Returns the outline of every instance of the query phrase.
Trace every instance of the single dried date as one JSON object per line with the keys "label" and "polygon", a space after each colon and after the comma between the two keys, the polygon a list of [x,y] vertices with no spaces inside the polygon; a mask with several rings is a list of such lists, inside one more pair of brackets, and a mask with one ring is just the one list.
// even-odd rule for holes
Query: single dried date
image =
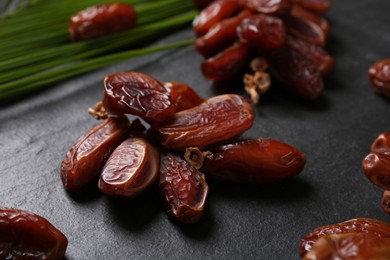
{"label": "single dried date", "polygon": [[205,179],[205,176],[180,156],[170,153],[161,156],[159,175],[159,188],[168,213],[176,219],[184,223],[194,223],[198,222],[202,214],[208,192],[208,186]]}
{"label": "single dried date", "polygon": [[158,121],[162,121],[176,112],[173,106],[167,90],[158,80],[148,75],[138,72],[122,72],[107,75],[104,80],[105,90],[103,100],[103,104],[106,110],[110,114],[130,114],[137,115],[149,122]]}
{"label": "single dried date", "polygon": [[313,245],[317,241],[322,237],[329,235],[339,234],[354,233],[354,234],[361,233],[369,234],[374,235],[381,238],[390,238],[390,223],[379,221],[374,219],[366,218],[358,218],[354,219],[340,223],[326,226],[319,227],[314,230],[305,236],[300,240],[299,249],[299,255],[303,256],[310,251]]}
{"label": "single dried date", "polygon": [[179,150],[183,150],[188,147],[196,147],[203,148],[209,145],[223,141],[228,140],[241,134],[252,126],[254,118],[254,112],[249,102],[240,96],[231,94],[227,94],[214,97],[207,100],[198,106],[176,113],[172,118],[160,124],[152,125],[153,131],[158,137],[164,147]]}
{"label": "single dried date", "polygon": [[91,7],[90,7],[78,13],[71,17],[69,25],[69,32],[73,41],[79,41],[102,36],[130,29],[136,26],[137,16],[135,9],[131,5],[123,3],[108,3]]}
{"label": "single dried date", "polygon": [[374,235],[362,233],[350,233],[346,234],[328,235],[321,238],[313,245],[311,251],[310,251],[304,255],[303,260],[310,260],[343,259],[353,260],[374,259],[389,259],[390,255],[390,238],[385,238]]}
{"label": "single dried date", "polygon": [[125,117],[121,116],[119,117],[112,117],[108,118],[92,129],[85,135],[81,136],[67,153],[61,165],[61,179],[65,188],[70,191],[79,191],[99,176],[107,159],[118,145],[128,137],[129,133],[129,120]]}
{"label": "single dried date", "polygon": [[385,59],[377,62],[371,66],[368,72],[369,78],[374,92],[385,97],[390,98],[390,59]]}
{"label": "single dried date", "polygon": [[229,47],[218,54],[202,62],[201,67],[202,72],[205,77],[210,80],[219,81],[224,81],[228,80],[233,79],[243,74],[248,67],[250,62],[251,54],[251,49],[245,44],[236,44]]}
{"label": "single dried date", "polygon": [[206,159],[202,168],[207,176],[221,180],[235,182],[240,182],[256,184],[263,184],[268,182],[284,180],[296,176],[302,171],[306,161],[305,155],[297,149],[287,144],[276,140],[265,138],[241,141],[230,144],[213,147],[209,149],[213,155],[211,159]]}
{"label": "single dried date", "polygon": [[192,25],[195,32],[199,37],[207,33],[212,26],[216,23],[235,14],[235,13],[239,11],[239,6],[236,0],[217,0],[209,5],[204,9],[200,13],[194,20]]}
{"label": "single dried date", "polygon": [[381,188],[385,190],[390,190],[390,132],[380,134],[374,142],[371,147],[371,153],[366,156],[363,160],[362,164],[363,170],[368,179],[374,184]]}
{"label": "single dried date", "polygon": [[237,28],[237,33],[241,43],[246,43],[252,47],[258,49],[265,50],[269,50],[281,48],[286,42],[287,39],[286,32],[283,21],[280,18],[267,15],[258,14],[245,19],[241,23]]}
{"label": "single dried date", "polygon": [[63,259],[68,245],[68,241],[64,234],[52,225],[49,221],[42,217],[31,212],[15,209],[0,207],[0,259],[12,259],[17,260],[21,259],[25,260],[52,259]]}
{"label": "single dried date", "polygon": [[319,26],[323,32],[325,36],[328,36],[330,32],[330,23],[324,17],[313,12],[298,5],[293,5],[292,10],[291,8],[290,13],[294,16],[300,17],[302,19],[307,20],[313,22]]}
{"label": "single dried date", "polygon": [[320,15],[324,15],[327,12],[331,5],[329,1],[327,0],[290,0],[291,2],[301,6],[304,8],[316,13]]}
{"label": "single dried date", "polygon": [[197,94],[191,87],[186,84],[178,82],[164,82],[163,84],[166,89],[167,89],[173,105],[175,109],[175,112],[179,112],[186,109],[194,107],[201,104],[204,100],[204,99]]}
{"label": "single dried date", "polygon": [[98,185],[99,189],[107,195],[131,199],[137,196],[152,185],[157,178],[159,163],[159,155],[153,146],[144,139],[135,137],[136,138],[130,138],[120,144],[110,157],[106,163],[101,174]]}

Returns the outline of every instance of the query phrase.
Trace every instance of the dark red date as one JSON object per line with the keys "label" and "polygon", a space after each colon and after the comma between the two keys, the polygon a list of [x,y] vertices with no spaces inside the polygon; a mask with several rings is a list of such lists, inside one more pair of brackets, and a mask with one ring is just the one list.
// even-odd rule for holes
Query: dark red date
{"label": "dark red date", "polygon": [[193,24],[193,29],[198,36],[206,34],[213,25],[218,22],[233,15],[239,11],[239,6],[236,0],[219,0],[212,3],[202,10],[200,14],[194,19]]}
{"label": "dark red date", "polygon": [[386,132],[388,133],[383,133],[377,137],[371,147],[371,153],[364,158],[362,164],[363,170],[368,179],[374,184],[381,188],[385,190],[390,190],[390,132]]}
{"label": "dark red date", "polygon": [[300,240],[299,249],[299,255],[303,256],[310,251],[314,243],[315,243],[322,237],[330,235],[339,234],[343,234],[352,233],[356,234],[359,233],[363,233],[367,234],[374,235],[381,238],[390,238],[390,225],[389,223],[367,218],[357,218],[359,219],[354,219],[340,223],[326,226],[319,227],[305,236]]}
{"label": "dark red date", "polygon": [[283,21],[279,18],[267,15],[254,15],[248,18],[244,19],[241,23],[237,28],[237,33],[241,43],[245,43],[255,48],[265,50],[269,50],[281,48],[285,44],[287,39],[286,32]]}
{"label": "dark red date", "polygon": [[328,235],[321,238],[314,244],[310,252],[306,253],[302,260],[310,260],[345,259],[352,260],[375,259],[388,259],[390,256],[390,238],[381,238],[374,235],[362,233],[349,233],[347,234]]}
{"label": "dark red date", "polygon": [[380,61],[379,61],[372,65],[369,70],[368,73],[369,77],[372,87],[373,91],[378,94],[390,98],[390,59],[385,59]]}
{"label": "dark red date", "polygon": [[99,176],[102,170],[104,165],[108,158],[117,146],[127,138],[129,134],[129,122],[127,118],[120,116],[122,117],[112,117],[108,118],[92,129],[87,134],[80,137],[66,155],[61,165],[61,179],[65,188],[70,191],[81,191],[88,184]]}
{"label": "dark red date", "polygon": [[325,36],[328,36],[330,32],[330,25],[328,21],[323,17],[322,16],[312,12],[309,10],[302,7],[298,5],[293,5],[292,10],[291,8],[290,13],[294,16],[300,17],[305,20],[309,20],[309,21],[313,22],[319,26],[323,32]]}
{"label": "dark red date", "polygon": [[224,20],[217,23],[213,26],[210,29],[206,34],[196,40],[195,47],[197,51],[206,57],[210,57],[217,54],[222,51],[227,47],[233,44],[238,38],[236,32],[236,27],[240,24],[242,20],[252,15],[252,11],[248,10],[242,10],[237,16],[230,18]]}
{"label": "dark red date", "polygon": [[120,197],[130,199],[137,196],[151,186],[157,178],[159,163],[159,155],[152,145],[142,138],[129,138],[117,147],[104,166],[98,185],[99,189],[109,196]]}
{"label": "dark red date", "polygon": [[68,241],[64,234],[56,228],[46,219],[40,216],[30,212],[17,209],[6,208],[2,207],[0,210],[0,259],[12,259],[17,260],[22,259],[26,260],[49,259],[63,259],[68,245]]}
{"label": "dark red date", "polygon": [[175,109],[175,112],[179,112],[186,109],[194,107],[201,104],[204,100],[204,99],[197,94],[191,87],[186,84],[178,82],[164,82],[163,84],[164,86],[168,91],[173,105]]}
{"label": "dark red date", "polygon": [[176,219],[184,223],[194,223],[198,222],[202,214],[208,192],[208,187],[204,175],[182,158],[173,154],[167,154],[161,156],[159,176],[159,187],[168,213]]}
{"label": "dark red date", "polygon": [[153,131],[159,138],[164,147],[179,150],[183,150],[188,147],[194,147],[203,148],[209,145],[223,141],[228,140],[241,134],[252,126],[254,118],[254,112],[250,103],[240,96],[231,94],[227,95],[222,95],[211,98],[207,100],[198,106],[176,113],[171,119],[158,125],[153,125]]}
{"label": "dark red date", "polygon": [[290,4],[289,0],[238,0],[241,6],[252,10],[258,12],[262,13],[267,14],[277,15],[282,13],[290,8]]}
{"label": "dark red date", "polygon": [[202,62],[201,69],[203,74],[207,79],[217,81],[221,81],[233,79],[243,74],[248,67],[250,62],[251,54],[251,50],[248,45],[242,44],[236,44],[229,47],[215,56],[208,59]]}
{"label": "dark red date", "polygon": [[304,8],[316,13],[320,15],[324,15],[327,12],[331,5],[329,1],[327,0],[290,0],[290,1],[303,7]]}
{"label": "dark red date", "polygon": [[130,29],[136,26],[137,16],[135,9],[131,5],[123,3],[108,3],[101,5],[90,7],[82,11],[71,17],[69,25],[69,32],[73,41],[79,41],[102,36]]}
{"label": "dark red date", "polygon": [[149,122],[158,121],[162,121],[175,113],[175,110],[170,99],[169,93],[159,81],[152,77],[139,72],[121,72],[107,75],[104,80],[105,90],[103,100],[104,107],[109,114],[130,114],[137,115]]}
{"label": "dark red date", "polygon": [[305,99],[311,100],[320,97],[323,92],[324,86],[322,76],[319,71],[316,64],[314,63],[300,52],[295,49],[288,46],[279,50],[267,53],[267,59],[270,65],[271,72],[274,77],[281,82],[283,86]]}
{"label": "dark red date", "polygon": [[213,158],[205,160],[203,168],[206,175],[220,180],[235,182],[240,182],[256,184],[262,184],[274,181],[278,181],[290,178],[296,176],[303,170],[306,160],[305,155],[297,149],[287,144],[276,140],[265,138],[261,138],[253,140],[245,140],[230,144],[218,146],[209,149],[213,154]]}
{"label": "dark red date", "polygon": [[382,200],[381,203],[382,209],[388,214],[390,214],[390,191],[386,190],[385,190],[383,194]]}

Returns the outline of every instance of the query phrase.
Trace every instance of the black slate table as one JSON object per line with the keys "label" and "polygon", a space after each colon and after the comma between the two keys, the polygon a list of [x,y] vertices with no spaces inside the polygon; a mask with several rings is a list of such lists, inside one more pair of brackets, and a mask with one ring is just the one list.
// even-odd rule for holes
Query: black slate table
{"label": "black slate table", "polygon": [[[77,138],[91,128],[97,122],[85,111],[100,99],[103,87],[102,80],[106,73],[132,70],[147,73],[163,81],[182,81],[192,86],[205,98],[228,92],[245,95],[240,85],[233,83],[227,88],[217,88],[202,77],[199,68],[202,58],[190,47],[170,51],[119,64],[76,78],[70,79],[51,88],[15,103],[0,108],[0,205],[29,210],[45,217],[66,234],[69,240],[66,259],[299,259],[297,247],[300,238],[315,227],[361,217],[369,217],[390,222],[390,217],[383,212],[380,206],[382,191],[368,181],[361,170],[361,160],[369,152],[371,143],[380,132],[390,131],[390,101],[374,94],[371,90],[367,76],[368,67],[378,59],[390,57],[390,1],[380,0],[361,0],[332,1],[332,10],[327,14],[333,26],[327,49],[336,57],[337,65],[334,73],[327,77],[325,94],[321,99],[311,102],[305,102],[282,90],[275,87],[261,99],[261,104],[255,108],[256,118],[254,125],[244,136],[249,138],[264,137],[276,138],[295,146],[304,152],[308,159],[307,165],[299,177],[287,182],[256,187],[230,184],[209,181],[210,191],[205,211],[199,224],[188,226],[180,225],[168,218],[163,209],[157,192],[152,189],[133,201],[119,201],[103,195],[93,189],[79,196],[66,193],[59,178],[59,168],[64,155]],[[190,28],[165,38],[164,42],[194,37]]]}

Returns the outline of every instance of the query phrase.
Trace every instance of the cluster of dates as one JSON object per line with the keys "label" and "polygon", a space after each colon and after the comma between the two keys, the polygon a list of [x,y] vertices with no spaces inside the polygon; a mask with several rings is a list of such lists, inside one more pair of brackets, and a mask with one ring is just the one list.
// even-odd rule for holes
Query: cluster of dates
{"label": "cluster of dates", "polygon": [[[280,141],[264,138],[237,141],[233,140],[251,127],[254,120],[254,112],[249,102],[241,96],[229,94],[217,96],[206,100],[202,98],[190,87],[182,83],[172,82],[162,83],[146,74],[135,72],[124,72],[106,75],[104,82],[105,89],[103,99],[93,110],[94,115],[102,117],[107,113],[108,117],[86,134],[79,138],[66,155],[61,166],[61,180],[68,191],[81,191],[97,178],[99,190],[110,196],[125,198],[134,198],[157,182],[169,215],[184,223],[193,223],[198,221],[202,213],[208,192],[208,187],[205,176],[221,180],[259,184],[286,179],[295,176],[301,172],[306,161],[305,155],[295,148]],[[126,116],[128,114],[140,117],[130,122]],[[147,129],[139,119],[143,120],[151,126]]]}
{"label": "cluster of dates", "polygon": [[[208,79],[215,81],[225,81],[242,76],[250,67],[253,72],[244,76],[245,89],[250,95],[253,102],[257,103],[261,94],[268,90],[270,83],[270,75],[280,82],[283,86],[305,99],[316,99],[322,94],[324,87],[323,76],[329,73],[334,67],[334,60],[324,49],[330,29],[329,22],[323,17],[331,5],[327,0],[216,0],[207,5],[193,21],[193,29],[199,37],[195,44],[196,50],[206,58],[201,67],[203,75]],[[204,6],[207,1],[199,1],[199,6]]]}
{"label": "cluster of dates", "polygon": [[390,132],[386,132],[379,135],[375,140],[371,146],[371,153],[366,156],[363,160],[362,164],[363,170],[368,179],[374,184],[384,190],[384,193],[382,199],[382,207],[384,211],[388,214],[390,214]]}

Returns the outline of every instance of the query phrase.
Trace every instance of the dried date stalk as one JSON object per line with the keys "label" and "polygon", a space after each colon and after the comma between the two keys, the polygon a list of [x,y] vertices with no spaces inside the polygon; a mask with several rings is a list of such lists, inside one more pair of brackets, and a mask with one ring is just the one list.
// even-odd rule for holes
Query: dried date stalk
{"label": "dried date stalk", "polygon": [[268,65],[267,61],[263,58],[257,57],[251,61],[250,67],[254,73],[253,75],[249,74],[245,74],[243,79],[246,92],[250,95],[251,101],[255,104],[259,104],[260,96],[264,93],[268,91],[271,83],[271,76],[265,71],[268,69]]}

